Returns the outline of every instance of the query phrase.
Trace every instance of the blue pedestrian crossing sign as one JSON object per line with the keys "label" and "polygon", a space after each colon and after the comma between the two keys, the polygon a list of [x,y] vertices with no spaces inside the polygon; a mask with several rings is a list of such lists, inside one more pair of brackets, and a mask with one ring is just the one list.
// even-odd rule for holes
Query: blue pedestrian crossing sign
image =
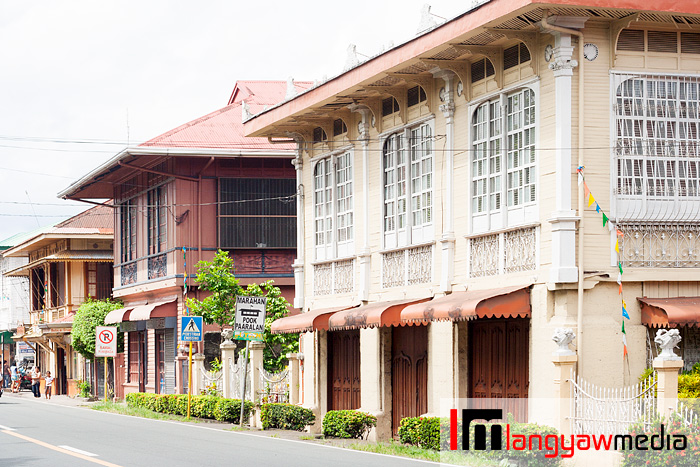
{"label": "blue pedestrian crossing sign", "polygon": [[202,337],[203,319],[201,316],[183,316],[182,319],[180,340],[187,342],[198,341],[202,341]]}

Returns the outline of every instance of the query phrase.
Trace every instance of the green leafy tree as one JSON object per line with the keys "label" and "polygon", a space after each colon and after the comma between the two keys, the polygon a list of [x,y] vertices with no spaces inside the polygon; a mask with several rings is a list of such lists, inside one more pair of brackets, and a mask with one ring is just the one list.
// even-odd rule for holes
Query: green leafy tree
{"label": "green leafy tree", "polygon": [[192,298],[187,298],[187,305],[195,316],[202,316],[205,323],[218,325],[221,331],[225,326],[233,323],[235,315],[236,296],[241,293],[243,289],[233,274],[233,261],[225,251],[218,250],[212,261],[200,261],[196,266],[197,273],[196,280],[200,289],[212,292],[202,301]]}
{"label": "green leafy tree", "polygon": [[[105,325],[104,320],[108,313],[123,306],[121,303],[113,301],[109,299],[103,300],[95,300],[88,298],[78,309],[74,318],[71,332],[72,342],[72,347],[84,357],[91,360],[94,359],[96,332],[96,327]],[[123,352],[123,333],[117,332],[117,348],[118,352]]]}
{"label": "green leafy tree", "polygon": [[266,308],[266,318],[264,336],[264,368],[268,371],[280,371],[286,364],[286,354],[290,352],[297,352],[299,343],[298,334],[271,334],[270,327],[272,322],[287,315],[290,304],[282,297],[280,289],[271,280],[260,284],[250,284],[245,288],[239,285],[239,281],[233,274],[233,261],[226,252],[219,250],[212,261],[200,261],[197,265],[197,282],[201,289],[212,292],[209,296],[201,301],[193,298],[188,298],[187,304],[193,315],[202,316],[205,323],[210,324],[217,324],[221,330],[228,325],[233,325],[235,321],[235,312],[236,296],[264,296],[268,298]]}

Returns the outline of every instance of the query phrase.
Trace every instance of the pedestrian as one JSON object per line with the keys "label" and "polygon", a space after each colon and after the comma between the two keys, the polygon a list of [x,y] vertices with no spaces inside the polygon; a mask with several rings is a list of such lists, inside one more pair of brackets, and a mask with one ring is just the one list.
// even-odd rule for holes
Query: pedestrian
{"label": "pedestrian", "polygon": [[17,368],[16,363],[10,367],[12,382],[11,390],[14,394],[15,393],[19,392],[20,384],[20,376]]}
{"label": "pedestrian", "polygon": [[6,388],[11,386],[11,375],[8,361],[4,361],[3,373],[4,385]]}
{"label": "pedestrian", "polygon": [[51,375],[51,371],[47,371],[45,378],[46,389],[45,390],[45,395],[46,399],[51,399],[52,387],[52,383],[54,379]]}
{"label": "pedestrian", "polygon": [[32,380],[32,391],[35,398],[40,398],[40,385],[41,373],[38,367],[36,365],[31,372],[30,376]]}

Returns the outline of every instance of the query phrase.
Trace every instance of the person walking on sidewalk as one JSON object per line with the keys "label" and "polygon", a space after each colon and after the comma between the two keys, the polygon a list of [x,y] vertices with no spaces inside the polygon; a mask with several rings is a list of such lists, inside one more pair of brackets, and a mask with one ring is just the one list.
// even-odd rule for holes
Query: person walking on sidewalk
{"label": "person walking on sidewalk", "polygon": [[46,399],[51,399],[52,387],[52,383],[54,379],[51,375],[51,371],[47,371],[45,378],[45,382],[46,386],[45,391],[45,395]]}
{"label": "person walking on sidewalk", "polygon": [[37,366],[35,366],[30,374],[32,381],[32,390],[34,397],[39,398],[40,396],[40,384],[41,374]]}
{"label": "person walking on sidewalk", "polygon": [[17,367],[15,363],[14,362],[10,369],[11,371],[11,377],[12,381],[11,390],[12,393],[16,393],[19,392],[20,384],[20,376]]}

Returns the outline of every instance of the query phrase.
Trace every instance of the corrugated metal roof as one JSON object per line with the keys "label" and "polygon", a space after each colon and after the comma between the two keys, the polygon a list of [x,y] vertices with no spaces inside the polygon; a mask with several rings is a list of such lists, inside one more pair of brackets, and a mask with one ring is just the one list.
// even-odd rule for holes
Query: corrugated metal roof
{"label": "corrugated metal roof", "polygon": [[10,248],[20,244],[41,234],[47,232],[53,228],[55,224],[50,224],[52,225],[45,226],[29,232],[25,232],[16,234],[10,237],[0,241],[0,250],[6,250]]}
{"label": "corrugated metal roof", "polygon": [[[140,145],[144,147],[212,148],[219,149],[281,150],[288,149],[295,149],[293,144],[288,145],[270,144],[266,138],[248,138],[244,137],[242,118],[242,103],[246,102],[252,115],[263,110],[265,106],[271,106],[285,99],[287,83],[283,81],[238,81],[228,105],[218,110],[175,128]],[[312,86],[312,82],[294,82],[297,92],[301,92]]]}
{"label": "corrugated metal roof", "polygon": [[95,206],[62,222],[57,223],[51,233],[70,233],[66,230],[69,228],[79,229],[88,228],[93,228],[99,230],[95,233],[112,233],[114,226],[114,212],[113,208],[106,206]]}

